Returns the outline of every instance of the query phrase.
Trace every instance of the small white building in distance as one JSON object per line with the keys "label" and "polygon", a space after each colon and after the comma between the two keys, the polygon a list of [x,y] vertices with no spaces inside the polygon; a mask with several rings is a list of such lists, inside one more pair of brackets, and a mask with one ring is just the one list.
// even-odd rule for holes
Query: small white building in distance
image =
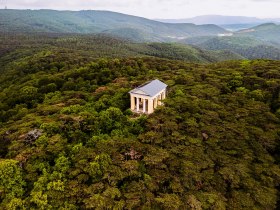
{"label": "small white building in distance", "polygon": [[156,79],[156,80],[151,81],[144,84],[134,89],[129,92],[131,97],[131,109],[133,112],[140,113],[150,114],[154,112],[154,109],[158,107],[156,106],[162,105],[162,100],[166,98],[166,93],[167,85],[164,83]]}

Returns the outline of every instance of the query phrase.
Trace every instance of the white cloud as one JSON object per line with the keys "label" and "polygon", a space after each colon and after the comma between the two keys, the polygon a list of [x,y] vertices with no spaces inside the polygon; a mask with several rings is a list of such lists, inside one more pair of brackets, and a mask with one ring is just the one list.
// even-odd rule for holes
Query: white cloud
{"label": "white cloud", "polygon": [[280,5],[280,0],[198,0],[124,0],[0,0],[2,2],[7,1],[8,8],[29,9],[47,9],[70,10],[109,10],[150,18],[185,18],[200,15],[214,14],[227,15],[253,16],[262,17],[280,17],[279,11]]}

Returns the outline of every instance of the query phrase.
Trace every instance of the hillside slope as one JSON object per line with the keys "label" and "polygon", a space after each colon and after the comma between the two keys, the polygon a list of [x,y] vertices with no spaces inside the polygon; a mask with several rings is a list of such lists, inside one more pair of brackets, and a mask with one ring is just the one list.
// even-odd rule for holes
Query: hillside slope
{"label": "hillside slope", "polygon": [[[204,65],[152,58],[99,59],[94,61],[89,61],[87,55],[80,52],[74,54],[58,52],[49,49],[45,51],[5,62],[6,71],[0,74],[0,209],[170,209],[174,210],[187,209],[277,209],[278,191],[280,180],[279,156],[280,126],[280,62],[263,60],[253,61],[234,61]],[[155,113],[149,116],[139,116],[131,114],[129,90],[156,77],[169,85],[168,96],[164,102],[165,106],[158,108]]]}
{"label": "hillside slope", "polygon": [[81,55],[85,56],[89,60],[91,60],[102,57],[118,58],[129,57],[139,57],[148,56],[178,60],[182,60],[190,62],[205,63],[227,60],[242,59],[244,58],[233,53],[229,53],[221,51],[213,52],[215,51],[202,50],[198,48],[184,45],[163,43],[135,43],[125,40],[105,35],[82,35],[60,34],[18,35],[20,34],[0,34],[0,70],[4,68],[4,63],[10,60],[16,60],[22,57],[31,55],[34,53],[39,53],[43,51],[48,51],[52,50],[64,54]]}
{"label": "hillside slope", "polygon": [[228,50],[235,53],[240,55],[248,59],[267,59],[280,60],[280,48],[276,45],[269,42],[252,37],[244,36],[234,36],[230,37],[195,37],[183,40],[181,42],[197,46],[203,49],[210,50]]}
{"label": "hillside slope", "polygon": [[116,34],[122,37],[127,37],[127,31],[129,39],[134,37],[130,35],[135,33],[143,35],[139,39],[140,41],[144,40],[149,41],[164,41],[172,38],[196,36],[215,35],[225,32],[223,28],[213,25],[198,26],[193,24],[173,24],[163,23],[143,18],[107,11],[65,11],[43,10],[0,10],[0,24],[2,32],[44,32],[67,33],[105,33]]}
{"label": "hillside slope", "polygon": [[265,24],[259,25],[255,27],[250,28],[245,30],[242,30],[237,33],[237,35],[242,36],[249,36],[262,40],[277,44],[279,47],[280,45],[280,25],[279,25],[272,23],[267,23]]}

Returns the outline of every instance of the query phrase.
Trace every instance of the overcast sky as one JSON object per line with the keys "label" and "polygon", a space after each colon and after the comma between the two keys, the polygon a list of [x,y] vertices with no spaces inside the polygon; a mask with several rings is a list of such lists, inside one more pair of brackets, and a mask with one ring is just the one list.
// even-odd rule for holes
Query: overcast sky
{"label": "overcast sky", "polygon": [[213,14],[224,15],[246,16],[263,17],[269,17],[273,18],[280,17],[280,0],[0,0],[2,9],[6,3],[9,9],[46,9],[69,10],[109,10],[143,17],[152,18],[186,18],[201,15]]}

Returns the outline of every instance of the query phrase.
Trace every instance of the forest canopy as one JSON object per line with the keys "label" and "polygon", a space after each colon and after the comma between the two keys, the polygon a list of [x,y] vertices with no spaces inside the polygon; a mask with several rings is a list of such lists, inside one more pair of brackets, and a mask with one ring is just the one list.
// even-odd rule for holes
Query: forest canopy
{"label": "forest canopy", "polygon": [[[16,49],[8,49],[1,58],[0,95],[0,209],[261,209],[276,209],[279,198],[280,168],[279,169],[280,139],[280,62],[268,60],[251,60],[231,61],[208,64],[188,63],[183,61],[146,57],[126,56],[122,58],[90,57],[87,49],[76,51],[60,51],[55,48],[41,47],[30,49],[26,46]],[[129,110],[130,104],[128,91],[151,79],[159,79],[168,85],[168,95],[163,106],[158,108],[152,115],[136,115]]]}

